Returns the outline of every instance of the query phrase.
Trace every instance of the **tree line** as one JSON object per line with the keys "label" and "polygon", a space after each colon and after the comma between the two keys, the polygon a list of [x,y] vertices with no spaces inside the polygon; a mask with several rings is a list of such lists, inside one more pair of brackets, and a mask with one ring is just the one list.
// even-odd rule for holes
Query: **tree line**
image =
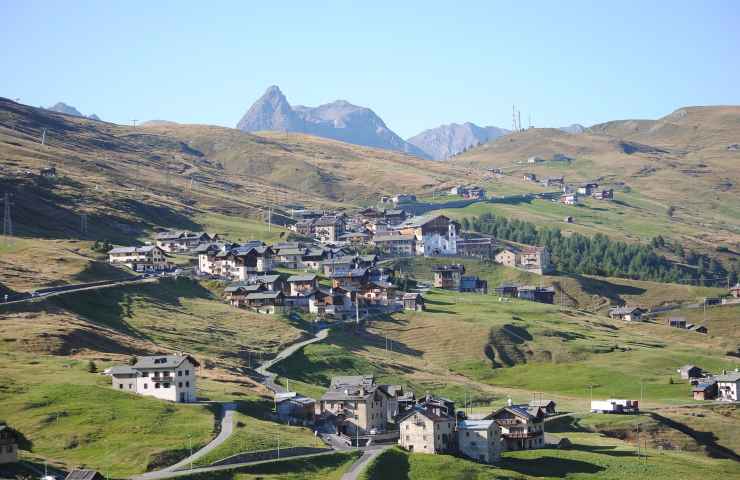
{"label": "tree line", "polygon": [[[530,222],[498,216],[491,213],[486,213],[476,217],[462,219],[462,229],[492,235],[497,238],[525,244],[542,246],[548,249],[553,264],[558,271],[569,273],[616,277],[663,282],[710,285],[723,285],[729,276],[730,283],[737,282],[737,273],[734,269],[728,272],[718,261],[692,251],[686,253],[681,246],[657,236],[650,244],[635,244],[613,240],[600,233],[590,237],[576,233],[564,235],[558,227],[538,227]],[[660,253],[660,249],[669,250],[686,261],[686,265],[671,261]],[[718,277],[723,277],[721,282],[716,281]]]}

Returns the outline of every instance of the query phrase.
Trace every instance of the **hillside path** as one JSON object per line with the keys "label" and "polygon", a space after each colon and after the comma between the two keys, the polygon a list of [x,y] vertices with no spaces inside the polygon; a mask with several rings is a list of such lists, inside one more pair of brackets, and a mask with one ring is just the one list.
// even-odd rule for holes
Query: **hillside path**
{"label": "hillside path", "polygon": [[[204,456],[225,442],[233,432],[234,425],[233,422],[234,411],[236,410],[236,404],[232,403],[226,403],[222,405],[221,426],[219,434],[205,446],[188,457],[175,464],[157,471],[149,472],[136,476],[132,477],[132,480],[154,480],[172,477],[175,472],[190,472],[189,465]],[[194,469],[193,472],[203,469]]]}
{"label": "hillside path", "polygon": [[377,457],[385,450],[392,447],[394,445],[384,445],[376,447],[364,449],[361,456],[354,462],[350,468],[341,478],[341,480],[357,480],[368,464]]}
{"label": "hillside path", "polygon": [[293,344],[278,353],[274,358],[263,363],[255,371],[264,377],[261,383],[267,388],[275,393],[282,393],[287,392],[285,388],[275,382],[275,374],[267,371],[277,363],[286,359],[305,346],[325,339],[327,338],[329,330],[328,327],[318,331],[314,337],[304,341]]}

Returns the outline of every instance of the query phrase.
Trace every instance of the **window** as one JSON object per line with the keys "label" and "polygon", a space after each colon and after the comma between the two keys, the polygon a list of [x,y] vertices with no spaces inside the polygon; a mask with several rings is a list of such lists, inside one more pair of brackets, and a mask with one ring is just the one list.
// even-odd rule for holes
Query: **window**
{"label": "window", "polygon": [[133,384],[128,384],[128,388],[131,389],[133,388]]}
{"label": "window", "polygon": [[185,370],[185,375],[188,376],[189,374],[189,370]]}
{"label": "window", "polygon": [[164,388],[170,388],[170,383],[164,383]]}
{"label": "window", "polygon": [[144,377],[148,377],[149,376],[149,372],[142,372],[142,376]]}
{"label": "window", "polygon": [[182,388],[183,385],[182,382],[178,382],[178,388]]}
{"label": "window", "polygon": [[469,437],[470,436],[470,432],[468,431],[466,431],[466,437]]}
{"label": "window", "polygon": [[186,382],[186,387],[188,387],[189,389],[190,384],[189,386],[189,381]]}
{"label": "window", "polygon": [[119,389],[123,389],[123,384],[119,384]]}
{"label": "window", "polygon": [[146,383],[144,383],[144,389],[148,389],[148,384]]}
{"label": "window", "polygon": [[178,376],[182,376],[182,371],[178,371],[177,374]]}
{"label": "window", "polygon": [[161,385],[159,384],[161,383],[155,383],[155,389],[159,389]]}

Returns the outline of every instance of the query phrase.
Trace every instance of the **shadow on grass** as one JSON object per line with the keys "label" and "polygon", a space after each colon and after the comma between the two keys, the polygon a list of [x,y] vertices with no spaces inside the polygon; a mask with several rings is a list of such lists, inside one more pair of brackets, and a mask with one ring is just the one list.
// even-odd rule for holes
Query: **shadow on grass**
{"label": "shadow on grass", "polygon": [[458,313],[450,310],[446,310],[433,308],[425,308],[425,312],[430,313],[435,313],[451,315],[458,315]]}
{"label": "shadow on grass", "polygon": [[396,447],[381,453],[365,470],[364,475],[367,480],[379,480],[396,479],[401,480],[409,478],[410,466],[407,454]]}
{"label": "shadow on grass", "polygon": [[603,446],[595,445],[573,444],[568,450],[583,451],[591,453],[602,454],[617,457],[636,457],[636,452],[628,450],[617,450],[616,446],[604,445]]}
{"label": "shadow on grass", "polygon": [[647,289],[628,285],[615,284],[605,280],[596,279],[579,275],[572,275],[584,292],[590,295],[597,295],[609,299],[612,304],[622,304],[627,303],[622,296],[626,295],[637,296],[644,294]]}
{"label": "shadow on grass", "polygon": [[602,472],[605,468],[595,464],[578,460],[563,458],[552,456],[545,456],[537,458],[520,459],[506,458],[496,465],[506,469],[515,471],[519,473],[536,477],[540,477],[546,474],[548,477],[565,478],[573,474],[588,474],[593,475]]}
{"label": "shadow on grass", "polygon": [[580,421],[578,418],[571,416],[564,416],[547,421],[546,430],[549,433],[567,433],[580,432],[584,433],[592,431],[580,425]]}
{"label": "shadow on grass", "polygon": [[704,448],[708,456],[715,458],[728,458],[736,461],[740,461],[740,455],[731,449],[717,443],[718,437],[712,432],[702,432],[694,429],[687,425],[654,412],[649,412],[650,417],[664,425],[677,430],[691,437]]}

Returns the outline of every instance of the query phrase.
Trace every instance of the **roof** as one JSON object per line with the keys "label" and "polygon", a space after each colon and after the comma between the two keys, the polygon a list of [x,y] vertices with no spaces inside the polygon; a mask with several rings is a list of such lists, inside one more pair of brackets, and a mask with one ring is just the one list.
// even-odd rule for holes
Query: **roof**
{"label": "roof", "polygon": [[699,383],[692,388],[692,391],[697,392],[697,391],[701,392],[713,387],[716,383],[716,381],[708,381],[710,382],[705,382]]}
{"label": "roof", "polygon": [[329,275],[330,278],[353,278],[362,277],[366,275],[367,269],[362,268],[358,268],[344,272],[340,272],[334,273]]}
{"label": "roof", "polygon": [[289,255],[302,255],[306,254],[307,250],[306,248],[289,247],[287,248],[280,248],[278,252],[278,255],[282,256]]}
{"label": "roof", "polygon": [[331,388],[337,388],[345,386],[373,385],[374,381],[374,375],[371,374],[367,375],[341,376],[336,376],[332,377],[330,385],[331,385]]}
{"label": "roof", "polygon": [[247,295],[245,299],[249,300],[270,299],[274,299],[282,295],[282,292],[254,292]]}
{"label": "roof", "polygon": [[425,215],[417,217],[413,217],[403,222],[400,226],[403,227],[420,227],[436,219],[441,217],[445,218],[449,221],[449,217],[442,215]]}
{"label": "roof", "polygon": [[194,365],[198,366],[199,364],[194,358],[188,355],[159,355],[157,356],[151,356],[137,357],[137,361],[133,368],[139,369],[144,368],[175,368],[182,364],[188,358]]}
{"label": "roof", "polygon": [[616,307],[609,310],[609,314],[620,315],[625,315],[630,314],[636,311],[644,311],[640,308],[638,307]]}
{"label": "roof", "polygon": [[317,278],[317,274],[310,273],[308,274],[294,275],[289,277],[286,281],[290,283],[295,282],[308,282],[313,281]]}
{"label": "roof", "polygon": [[502,412],[507,411],[515,415],[519,416],[528,420],[534,420],[536,417],[536,410],[539,410],[539,407],[534,408],[535,412],[534,414],[527,406],[515,405],[507,406],[500,409],[492,414],[494,418]]}
{"label": "roof", "polygon": [[415,414],[419,414],[426,417],[434,422],[453,421],[455,420],[454,417],[448,416],[443,416],[437,415],[428,409],[420,405],[416,405],[399,418],[398,423],[401,423]]}
{"label": "roof", "polygon": [[226,293],[230,293],[235,292],[241,290],[248,292],[255,292],[260,290],[263,286],[259,284],[239,284],[237,285],[232,285],[225,288],[224,291]]}
{"label": "roof", "polygon": [[488,430],[491,426],[495,424],[495,420],[463,420],[458,423],[458,429],[475,430]]}
{"label": "roof", "polygon": [[281,276],[279,275],[281,274],[269,274],[271,275],[266,275],[260,276],[255,278],[255,282],[260,283],[273,283],[279,280]]}
{"label": "roof", "polygon": [[113,366],[105,370],[103,374],[110,375],[133,375],[139,372],[131,366],[127,365],[116,365],[118,366]]}
{"label": "roof", "polygon": [[152,251],[158,247],[151,245],[148,245],[140,247],[117,247],[112,249],[107,253],[146,253]]}
{"label": "roof", "polygon": [[412,292],[414,293],[405,293],[401,296],[404,300],[409,299],[417,299],[421,297],[423,298],[421,294],[417,292]]}
{"label": "roof", "polygon": [[715,376],[714,379],[719,382],[730,382],[728,383],[736,382],[740,382],[740,372],[732,372],[732,373]]}
{"label": "roof", "polygon": [[460,264],[447,264],[443,265],[435,265],[432,267],[432,271],[434,272],[449,271],[465,271],[465,269],[464,265]]}
{"label": "roof", "polygon": [[77,469],[70,471],[65,480],[92,480],[97,477],[102,479],[102,475],[95,470],[85,469]]}
{"label": "roof", "polygon": [[373,241],[376,242],[399,241],[411,241],[415,240],[415,236],[411,234],[407,235],[376,235],[373,237]]}
{"label": "roof", "polygon": [[531,406],[538,407],[545,407],[551,404],[555,404],[556,403],[552,400],[548,399],[542,399],[538,400],[533,400],[529,402],[530,407]]}

